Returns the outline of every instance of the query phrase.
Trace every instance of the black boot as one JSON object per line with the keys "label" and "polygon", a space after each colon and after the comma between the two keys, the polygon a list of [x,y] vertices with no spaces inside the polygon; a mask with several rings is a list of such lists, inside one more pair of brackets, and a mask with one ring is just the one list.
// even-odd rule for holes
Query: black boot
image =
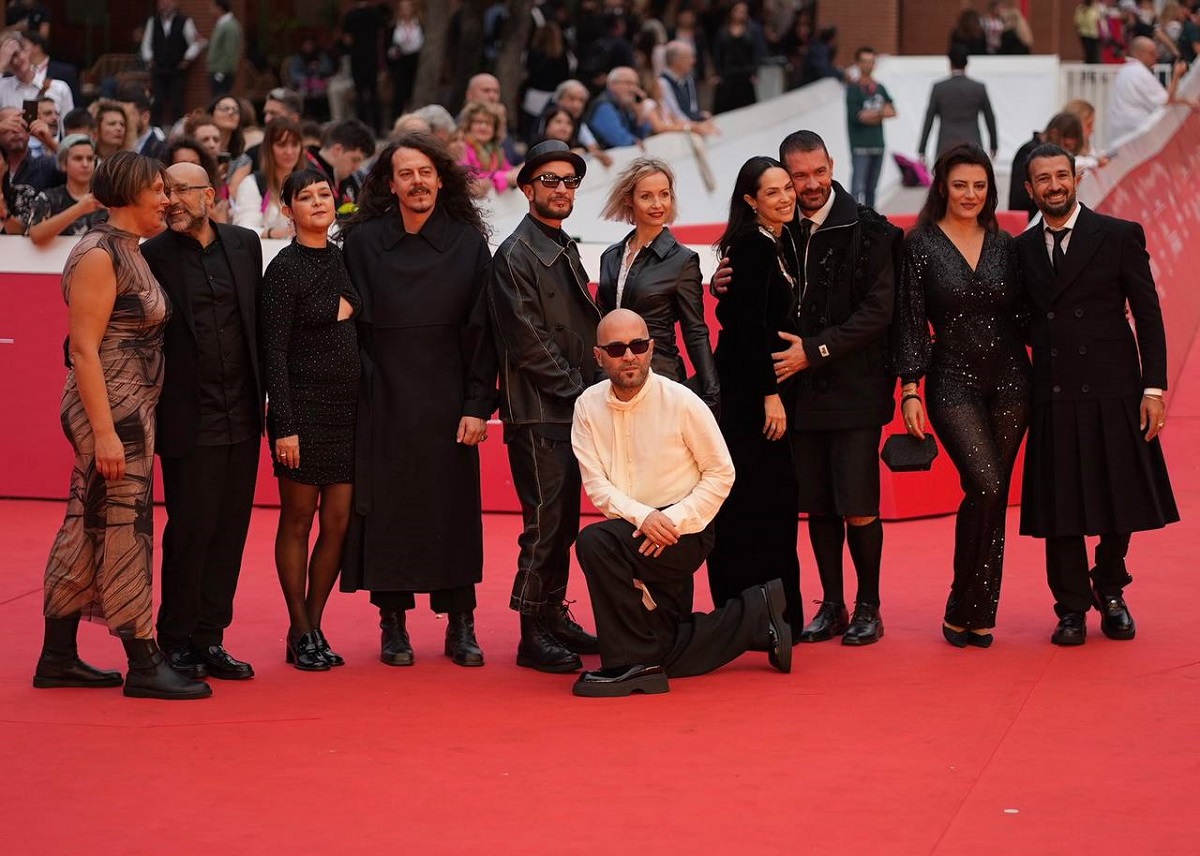
{"label": "black boot", "polygon": [[384,610],[380,609],[381,643],[381,662],[393,666],[410,666],[414,664],[414,654],[406,627],[406,613],[402,610]]}
{"label": "black boot", "polygon": [[455,664],[462,666],[475,667],[484,665],[484,656],[475,636],[473,613],[469,611],[449,613],[445,644],[445,655],[451,657]]}
{"label": "black boot", "polygon": [[37,688],[100,688],[121,686],[122,680],[121,672],[96,669],[80,659],[77,651],[76,636],[80,615],[45,619],[44,643],[33,680],[33,686]]}
{"label": "black boot", "polygon": [[576,671],[582,668],[582,663],[578,656],[560,643],[550,631],[541,615],[530,615],[522,614],[520,618],[521,632],[516,661],[517,665],[551,673],[567,673]]}
{"label": "black boot", "polygon": [[586,632],[573,618],[569,609],[569,603],[565,602],[560,604],[553,604],[546,607],[544,615],[546,625],[549,631],[561,645],[574,654],[599,654],[600,650],[597,637]]}
{"label": "black boot", "polygon": [[123,643],[129,660],[129,670],[124,687],[124,695],[130,697],[176,700],[201,699],[211,696],[212,692],[208,684],[185,677],[171,667],[153,639],[124,639]]}

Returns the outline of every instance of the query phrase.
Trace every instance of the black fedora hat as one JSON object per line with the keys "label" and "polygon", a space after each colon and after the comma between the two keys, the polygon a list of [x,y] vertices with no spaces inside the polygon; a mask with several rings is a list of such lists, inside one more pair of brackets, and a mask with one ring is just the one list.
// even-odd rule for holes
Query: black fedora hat
{"label": "black fedora hat", "polygon": [[575,167],[576,175],[582,178],[586,172],[586,162],[582,157],[571,151],[567,144],[558,140],[546,140],[531,147],[517,177],[517,186],[524,186],[532,182],[535,172],[542,164],[554,161],[563,161],[571,163]]}

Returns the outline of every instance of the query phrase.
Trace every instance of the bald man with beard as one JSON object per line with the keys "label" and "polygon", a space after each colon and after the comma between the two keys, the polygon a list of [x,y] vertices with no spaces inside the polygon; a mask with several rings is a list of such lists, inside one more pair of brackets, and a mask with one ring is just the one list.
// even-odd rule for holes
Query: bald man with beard
{"label": "bald man with beard", "polygon": [[231,656],[224,647],[224,632],[233,619],[233,602],[251,513],[264,421],[264,397],[258,362],[256,306],[262,279],[262,252],[258,236],[252,230],[214,222],[210,216],[216,196],[203,167],[182,162],[167,168],[168,230],[143,244],[141,253],[172,301],[172,315],[164,336],[165,377],[157,412],[157,452],[160,456],[168,521],[163,535],[162,596],[157,623],[158,642],[172,666],[185,675],[235,680],[253,677],[252,666]]}

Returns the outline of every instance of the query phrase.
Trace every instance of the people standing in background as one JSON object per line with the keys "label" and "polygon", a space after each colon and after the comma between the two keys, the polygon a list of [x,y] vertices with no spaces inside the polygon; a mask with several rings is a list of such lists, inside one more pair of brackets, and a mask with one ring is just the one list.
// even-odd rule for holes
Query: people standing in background
{"label": "people standing in background", "polygon": [[169,125],[184,115],[184,86],[188,68],[207,44],[199,36],[194,20],[180,12],[178,0],[157,0],[158,12],[146,21],[140,54],[151,74],[153,89],[151,120],[154,126]]}
{"label": "people standing in background", "polygon": [[[306,169],[289,174],[281,193],[282,210],[295,224],[296,239],[276,255],[265,272],[259,301],[260,345],[268,399],[268,435],[281,500],[275,547],[276,567],[289,615],[285,660],[301,671],[321,671],[344,664],[344,659],[332,650],[320,626],[324,608],[341,568],[353,488],[355,421],[360,365],[354,317],[361,305],[339,248],[328,241],[327,232],[336,219],[336,199],[328,178],[318,170]],[[319,506],[319,535],[310,553],[310,531]]]}
{"label": "people standing in background", "polygon": [[939,130],[936,150],[938,157],[947,150],[961,144],[971,144],[983,147],[979,127],[979,115],[982,114],[989,134],[989,154],[994,158],[999,145],[995,118],[985,84],[966,76],[968,50],[961,45],[954,45],[948,54],[951,70],[951,76],[933,84],[918,147],[919,156],[925,159],[928,140],[934,119],[939,119]]}
{"label": "people standing in background", "polygon": [[213,0],[214,11],[218,14],[208,45],[206,63],[211,94],[213,98],[218,98],[232,91],[235,81],[242,52],[243,32],[239,22],[231,10],[231,0]]}
{"label": "people standing in background", "polygon": [[363,369],[357,421],[355,495],[341,586],[344,591],[368,590],[380,617],[382,663],[407,667],[415,662],[405,615],[415,607],[415,593],[428,593],[431,609],[448,615],[443,652],[458,666],[481,667],[485,659],[475,634],[476,585],[482,581],[484,553],[478,444],[488,438],[487,420],[495,408],[496,352],[489,328],[486,292],[491,261],[484,222],[471,196],[467,176],[434,136],[406,133],[382,151],[364,185],[359,210],[344,227],[346,262],[363,304],[357,321]]}
{"label": "people standing in background", "polygon": [[892,341],[892,360],[902,384],[902,412],[909,435],[924,440],[927,425],[918,383],[924,378],[930,420],[959,474],[965,496],[956,516],[952,584],[943,619],[943,638],[958,648],[991,646],[1001,587],[1009,487],[1013,468],[1029,420],[1030,366],[1025,344],[1028,316],[1013,239],[998,228],[995,216],[998,196],[990,158],[976,146],[959,146],[938,158],[933,181],[917,224],[905,242]]}
{"label": "people standing in background", "polygon": [[761,26],[749,16],[749,4],[740,0],[730,8],[727,20],[716,36],[712,50],[714,80],[716,87],[714,98],[713,113],[718,114],[753,104],[757,101],[755,86],[759,66],[764,58],[766,48]]}
{"label": "people standing in background", "polygon": [[1074,25],[1083,49],[1085,63],[1098,65],[1101,61],[1101,39],[1106,13],[1102,0],[1081,0],[1074,12]]}
{"label": "people standing in background", "polygon": [[1132,41],[1125,63],[1114,78],[1108,112],[1108,142],[1113,144],[1141,129],[1145,128],[1162,107],[1178,104],[1185,105],[1194,110],[1200,110],[1198,100],[1178,95],[1179,84],[1188,67],[1182,62],[1175,63],[1168,86],[1164,89],[1153,69],[1157,58],[1157,49],[1153,40],[1139,36]]}
{"label": "people standing in background", "polygon": [[541,114],[552,99],[555,89],[570,77],[572,61],[562,29],[556,21],[550,20],[536,30],[532,36],[525,60],[527,74],[525,93],[522,105],[522,120],[527,139],[532,135]]}
{"label": "people standing in background", "polygon": [[363,163],[375,153],[375,139],[369,128],[357,119],[349,119],[329,125],[323,135],[320,146],[307,148],[305,154],[307,164],[325,175],[334,194],[338,218],[343,219],[352,215],[356,210],[361,184],[358,174]]}
{"label": "people standing in background", "polygon": [[10,75],[0,78],[0,107],[12,107],[21,108],[25,100],[37,100],[44,96],[54,99],[60,115],[64,115],[74,109],[74,98],[68,85],[61,80],[47,77],[47,69],[36,67],[32,60],[32,42],[17,33],[0,34],[0,72]]}
{"label": "people standing in background", "polygon": [[375,133],[381,133],[378,82],[381,58],[380,54],[385,24],[378,6],[366,0],[356,0],[343,18],[341,27],[343,44],[350,58],[351,72],[356,90],[355,103],[358,118],[368,125]]}
{"label": "people standing in background", "polygon": [[[1034,132],[1031,138],[1018,149],[1014,157],[1011,174],[1018,176],[1025,174],[1029,153],[1042,144],[1051,143],[1058,145],[1075,155],[1082,151],[1085,138],[1083,123],[1077,114],[1065,111],[1053,116],[1043,132]],[[1008,210],[1025,211],[1032,217],[1037,214],[1038,209],[1026,190],[1024,181],[1015,181],[1010,183]]]}
{"label": "people standing in background", "polygon": [[96,156],[100,162],[119,151],[128,149],[132,144],[130,134],[133,128],[125,109],[118,102],[101,99],[95,103],[95,122]]}
{"label": "people standing in background", "polygon": [[856,51],[855,62],[859,72],[858,79],[846,83],[846,99],[848,134],[852,158],[852,192],[859,204],[874,208],[876,190],[885,155],[883,121],[897,115],[891,96],[885,88],[872,77],[877,55],[871,47],[861,47]]}
{"label": "people standing in background", "polygon": [[506,158],[500,143],[503,120],[501,112],[493,105],[485,103],[468,103],[463,111],[460,126],[464,147],[460,164],[470,171],[472,192],[478,199],[493,191],[501,193],[516,187],[516,179],[519,169],[512,166]]}
{"label": "people standing in background", "polygon": [[962,49],[968,55],[985,55],[990,53],[982,19],[978,12],[969,7],[963,9],[949,35],[948,51],[953,51],[956,47]]}
{"label": "people standing in background", "polygon": [[216,199],[203,167],[181,162],[166,169],[171,203],[167,211],[168,230],[146,242],[141,249],[153,273],[172,301],[172,318],[165,335],[166,370],[158,410],[157,452],[160,458],[168,520],[163,534],[162,595],[157,624],[159,639],[172,667],[189,676],[239,680],[254,677],[252,665],[234,658],[224,646],[224,633],[233,621],[233,606],[252,509],[264,421],[264,399],[258,355],[257,302],[262,280],[262,249],[257,235],[248,229],[213,222],[208,214]]}
{"label": "people standing in background", "polygon": [[293,233],[290,221],[282,212],[281,199],[282,185],[289,175],[305,166],[300,125],[283,118],[269,121],[260,151],[260,168],[238,186],[233,207],[234,224],[253,230],[264,238],[290,238]]}
{"label": "people standing in background", "polygon": [[409,110],[421,52],[424,46],[424,30],[413,0],[398,0],[395,17],[386,54],[391,75],[392,93],[392,120]]}
{"label": "people standing in background", "polygon": [[35,245],[44,245],[58,235],[74,236],[83,235],[96,224],[106,222],[108,217],[107,210],[91,191],[91,184],[95,169],[95,146],[91,138],[83,135],[74,135],[64,138],[57,154],[57,161],[66,178],[65,184],[47,189],[38,194],[32,206],[28,234]]}

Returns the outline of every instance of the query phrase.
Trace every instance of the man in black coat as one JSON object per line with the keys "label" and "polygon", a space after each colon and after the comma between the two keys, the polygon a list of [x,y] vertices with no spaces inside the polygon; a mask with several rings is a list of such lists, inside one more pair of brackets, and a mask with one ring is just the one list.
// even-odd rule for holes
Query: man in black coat
{"label": "man in black coat", "polygon": [[264,420],[264,396],[258,361],[256,304],[262,278],[262,250],[254,231],[209,220],[215,194],[202,167],[181,163],[168,168],[169,230],[143,244],[142,254],[171,300],[172,314],[164,337],[165,376],[157,413],[156,453],[160,454],[168,519],[163,537],[162,596],[157,625],[159,644],[173,667],[190,676],[242,679],[254,676],[251,666],[232,657],[223,646],[223,633],[232,621],[233,603],[252,508]]}
{"label": "man in black coat", "polygon": [[571,672],[583,667],[578,653],[599,653],[598,641],[572,621],[565,603],[571,548],[579,529],[581,474],[571,444],[571,428],[575,399],[599,377],[592,353],[600,313],[589,294],[587,278],[575,243],[561,228],[573,209],[575,192],[586,171],[586,163],[564,143],[550,139],[531,148],[517,179],[530,204],[529,213],[494,253],[488,299],[499,359],[500,405],[514,486],[522,507],[524,529],[518,540],[520,550],[510,606],[521,615],[521,636],[516,663],[545,672]]}
{"label": "man in black coat", "polygon": [[[1160,308],[1141,225],[1096,213],[1076,202],[1074,159],[1065,149],[1048,143],[1031,151],[1026,172],[1026,188],[1044,217],[1043,225],[1026,231],[1016,240],[1024,283],[1032,309],[1029,335],[1033,350],[1033,408],[1025,460],[1020,533],[1046,539],[1047,576],[1059,620],[1050,641],[1059,645],[1082,645],[1086,639],[1086,612],[1093,606],[1101,613],[1101,629],[1110,639],[1131,640],[1137,629],[1123,597],[1124,586],[1132,581],[1125,564],[1131,532],[1160,528],[1179,519],[1158,436],[1166,423],[1163,391],[1167,385],[1166,341]],[[1090,575],[1085,537],[1100,535]],[[1130,329],[1125,306],[1132,315],[1137,335]]]}
{"label": "man in black coat", "polygon": [[[799,642],[820,642],[841,634],[843,645],[867,645],[878,641],[883,634],[879,589],[883,534],[879,519],[880,487],[878,456],[882,427],[890,421],[894,407],[894,381],[886,358],[902,233],[871,208],[860,205],[833,177],[833,162],[819,134],[804,130],[789,135],[780,146],[780,159],[791,176],[797,197],[797,215],[785,233],[800,265],[795,272],[798,336],[781,330],[778,336],[792,343],[787,350],[773,354],[778,381],[797,376],[787,408],[791,442],[799,490],[799,509],[809,517],[809,534],[823,588],[823,599],[815,617],[798,635]],[[855,614],[849,616],[843,593],[843,545],[848,545],[858,579]],[[729,283],[725,266],[715,275],[713,290],[720,294]]]}

